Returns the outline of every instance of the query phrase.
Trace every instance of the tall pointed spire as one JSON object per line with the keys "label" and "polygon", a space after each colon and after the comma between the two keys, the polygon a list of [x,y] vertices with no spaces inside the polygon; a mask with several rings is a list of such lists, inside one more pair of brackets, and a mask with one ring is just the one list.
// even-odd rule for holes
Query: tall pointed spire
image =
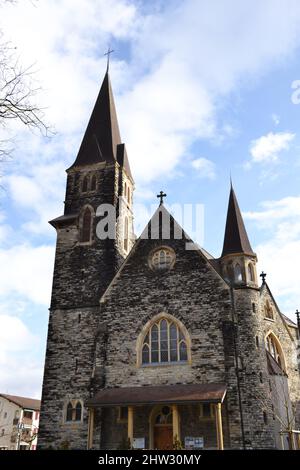
{"label": "tall pointed spire", "polygon": [[108,70],[105,76],[84,136],[76,159],[72,167],[81,166],[97,163],[104,161],[111,162],[116,161],[117,157],[117,146],[121,144],[121,140],[114,100]]}
{"label": "tall pointed spire", "polygon": [[223,248],[222,257],[229,254],[238,253],[242,253],[255,256],[255,255],[250,244],[238,203],[231,181],[231,185],[228,208],[227,215],[226,225]]}

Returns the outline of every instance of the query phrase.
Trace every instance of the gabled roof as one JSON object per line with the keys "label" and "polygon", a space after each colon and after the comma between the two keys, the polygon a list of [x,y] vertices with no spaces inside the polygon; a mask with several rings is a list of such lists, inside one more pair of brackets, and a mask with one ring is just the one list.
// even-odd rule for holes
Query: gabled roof
{"label": "gabled roof", "polygon": [[[108,71],[107,70],[102,85],[93,110],[86,130],[76,159],[71,168],[81,166],[89,165],[101,162],[113,162],[117,161],[117,147],[122,144],[117,117],[113,94]],[[131,175],[128,158],[124,149],[124,160],[123,164],[126,171]]]}
{"label": "gabled roof", "polygon": [[9,395],[7,394],[0,394],[0,396],[1,396],[14,403],[24,409],[32,410],[36,411],[40,410],[41,401],[39,400],[25,397]]}
{"label": "gabled roof", "polygon": [[169,217],[171,228],[171,239],[172,237],[172,231],[176,233],[182,233],[182,237],[192,250],[209,264],[217,275],[224,283],[227,287],[228,285],[220,273],[218,262],[210,255],[189,237],[162,203],[157,209],[144,229],[140,236],[136,241],[130,252],[123,262],[119,269],[101,297],[100,301],[101,303],[105,302],[107,294],[108,294],[119,277],[127,264],[134,255],[142,240],[150,238],[151,230],[157,231],[160,223],[160,213],[162,216],[162,235],[161,240],[165,241],[166,239],[163,234],[168,231],[167,227],[164,227],[164,222]]}
{"label": "gabled roof", "polygon": [[263,282],[260,288],[260,294],[261,294],[266,290],[270,296],[279,315],[291,340],[294,341],[294,340],[288,327],[288,323],[292,322],[291,321],[289,318],[289,322],[287,322],[287,318],[281,311],[271,291],[269,286],[268,286],[267,282]]}
{"label": "gabled roof", "polygon": [[243,220],[238,203],[233,187],[231,185],[227,215],[226,225],[222,255],[222,257],[229,254],[236,253],[242,253],[255,256],[249,241],[245,226]]}

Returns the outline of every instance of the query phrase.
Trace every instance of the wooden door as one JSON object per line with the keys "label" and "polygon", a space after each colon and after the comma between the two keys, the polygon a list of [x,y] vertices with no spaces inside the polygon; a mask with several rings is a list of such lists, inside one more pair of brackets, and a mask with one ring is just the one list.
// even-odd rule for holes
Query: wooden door
{"label": "wooden door", "polygon": [[154,426],[154,447],[155,449],[168,450],[172,450],[173,448],[173,431],[172,426]]}

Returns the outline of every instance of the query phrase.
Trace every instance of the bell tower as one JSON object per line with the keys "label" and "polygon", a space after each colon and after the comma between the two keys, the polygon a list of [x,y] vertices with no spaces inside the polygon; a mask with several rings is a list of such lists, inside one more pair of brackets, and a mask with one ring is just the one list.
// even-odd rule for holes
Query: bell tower
{"label": "bell tower", "polygon": [[[133,245],[133,225],[132,204],[134,185],[125,146],[121,139],[109,74],[107,70],[78,153],[74,163],[67,170],[67,183],[63,215],[49,222],[57,231],[57,239],[43,385],[39,439],[39,447],[44,448],[51,445],[57,448],[67,444],[71,448],[84,448],[87,434],[87,411],[83,405],[92,392],[92,378],[95,338],[101,317],[99,302],[101,297]],[[99,224],[105,230],[99,231]]]}

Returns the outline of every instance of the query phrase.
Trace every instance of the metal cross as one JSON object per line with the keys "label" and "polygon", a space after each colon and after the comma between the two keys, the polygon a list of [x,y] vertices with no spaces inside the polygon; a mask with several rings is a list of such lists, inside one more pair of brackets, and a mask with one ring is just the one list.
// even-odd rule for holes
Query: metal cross
{"label": "metal cross", "polygon": [[266,272],[265,274],[263,270],[261,274],[260,275],[260,276],[262,279],[262,283],[265,284],[265,279],[267,275]]}
{"label": "metal cross", "polygon": [[164,201],[163,202],[163,198],[167,196],[163,191],[159,191],[161,192],[156,196],[159,198],[160,198],[160,205],[162,205]]}
{"label": "metal cross", "polygon": [[114,52],[114,50],[110,49],[110,45],[108,48],[108,51],[103,55],[106,56],[107,56],[107,73],[109,69],[110,54]]}

